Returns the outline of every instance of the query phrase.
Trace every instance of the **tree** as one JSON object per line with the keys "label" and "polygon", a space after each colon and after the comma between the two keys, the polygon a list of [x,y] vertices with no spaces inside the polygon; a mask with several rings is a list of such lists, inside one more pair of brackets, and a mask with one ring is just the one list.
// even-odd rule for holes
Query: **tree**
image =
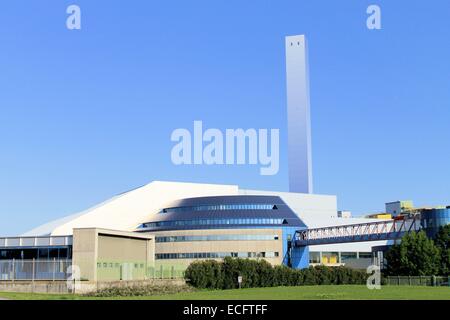
{"label": "tree", "polygon": [[435,275],[440,273],[440,251],[433,241],[427,237],[423,230],[418,232],[412,232],[405,235],[402,239],[400,244],[395,245],[387,252],[386,257],[388,264],[387,269],[387,273],[391,275],[410,276]]}
{"label": "tree", "polygon": [[449,224],[442,227],[440,227],[438,232],[435,236],[434,241],[436,245],[440,251],[440,274],[446,276],[450,275],[450,224]]}

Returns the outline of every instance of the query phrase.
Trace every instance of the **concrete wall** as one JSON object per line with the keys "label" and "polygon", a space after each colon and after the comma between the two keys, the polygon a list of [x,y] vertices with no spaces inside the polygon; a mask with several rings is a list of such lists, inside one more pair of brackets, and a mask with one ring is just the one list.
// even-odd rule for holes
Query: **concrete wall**
{"label": "concrete wall", "polygon": [[[152,235],[121,231],[93,228],[73,229],[73,265],[79,267],[80,275],[80,280],[94,281],[111,280],[121,280],[121,268],[104,268],[101,273],[98,265],[108,264],[121,265],[125,263],[133,264],[137,263],[145,265],[146,268],[154,264],[154,255],[155,251],[154,238]],[[139,279],[145,279],[144,272],[138,275]]]}
{"label": "concrete wall", "polygon": [[9,281],[0,281],[0,292],[12,292],[35,293],[63,294],[67,294],[71,293],[82,294],[91,292],[102,289],[116,287],[131,287],[147,285],[156,286],[181,286],[187,283],[182,279],[149,279],[151,280],[129,281],[105,282],[89,282],[83,281],[76,285],[74,293],[68,285],[66,281],[17,281],[13,282]]}
{"label": "concrete wall", "polygon": [[35,282],[29,281],[0,281],[0,292],[14,292],[37,293],[46,293],[63,294],[68,293],[68,290],[66,281],[33,281]]}
{"label": "concrete wall", "polygon": [[146,239],[137,239],[117,237],[100,234],[98,238],[98,260],[127,261],[134,261],[151,262],[154,258],[152,247]]}
{"label": "concrete wall", "polygon": [[75,229],[73,232],[73,254],[72,259],[73,265],[80,267],[80,280],[96,280],[97,253],[98,249],[98,240],[97,231],[94,227],[93,229]]}

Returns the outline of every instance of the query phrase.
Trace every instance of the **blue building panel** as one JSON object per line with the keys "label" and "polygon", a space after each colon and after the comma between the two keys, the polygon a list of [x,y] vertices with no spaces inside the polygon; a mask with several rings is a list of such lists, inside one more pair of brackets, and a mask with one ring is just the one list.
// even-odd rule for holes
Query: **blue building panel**
{"label": "blue building panel", "polygon": [[426,209],[421,211],[421,226],[425,229],[427,236],[433,238],[439,230],[440,227],[445,225],[450,224],[450,207],[446,207],[448,208],[444,208]]}

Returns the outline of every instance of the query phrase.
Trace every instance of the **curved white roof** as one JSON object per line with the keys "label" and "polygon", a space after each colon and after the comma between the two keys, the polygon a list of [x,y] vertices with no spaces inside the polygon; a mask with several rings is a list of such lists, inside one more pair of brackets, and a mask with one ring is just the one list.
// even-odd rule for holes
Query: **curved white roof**
{"label": "curved white roof", "polygon": [[59,219],[50,222],[40,226],[25,233],[21,236],[45,236],[72,235],[74,228],[88,228],[92,227],[117,230],[130,231],[134,231],[138,225],[145,221],[149,215],[154,214],[167,203],[182,198],[189,198],[203,196],[230,195],[234,195],[238,194],[238,185],[223,185],[191,183],[171,182],[155,181],[141,187],[116,196],[100,204],[81,212]]}

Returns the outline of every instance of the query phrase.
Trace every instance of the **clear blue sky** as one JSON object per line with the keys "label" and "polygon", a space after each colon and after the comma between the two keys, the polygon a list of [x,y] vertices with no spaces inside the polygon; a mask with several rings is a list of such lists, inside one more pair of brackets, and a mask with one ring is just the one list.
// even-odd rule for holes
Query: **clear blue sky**
{"label": "clear blue sky", "polygon": [[[16,0],[1,3],[0,15],[0,235],[14,235],[56,218],[82,210],[116,194],[154,180],[167,180],[237,184],[244,187],[287,191],[286,118],[284,35],[306,34],[309,40],[314,181],[316,193],[337,194],[339,207],[358,214],[383,210],[385,201],[412,199],[419,205],[450,204],[450,4],[449,0],[421,1],[330,1],[197,0],[185,1],[92,1]],[[204,126],[218,128],[279,128],[281,136],[280,172],[275,176],[259,176],[259,166],[174,166],[170,159],[170,133],[177,128],[192,128],[193,120],[203,120]],[[366,28],[366,7],[374,2],[382,8],[382,31],[371,31]],[[82,31],[66,30],[66,7],[77,3],[82,9]]]}

